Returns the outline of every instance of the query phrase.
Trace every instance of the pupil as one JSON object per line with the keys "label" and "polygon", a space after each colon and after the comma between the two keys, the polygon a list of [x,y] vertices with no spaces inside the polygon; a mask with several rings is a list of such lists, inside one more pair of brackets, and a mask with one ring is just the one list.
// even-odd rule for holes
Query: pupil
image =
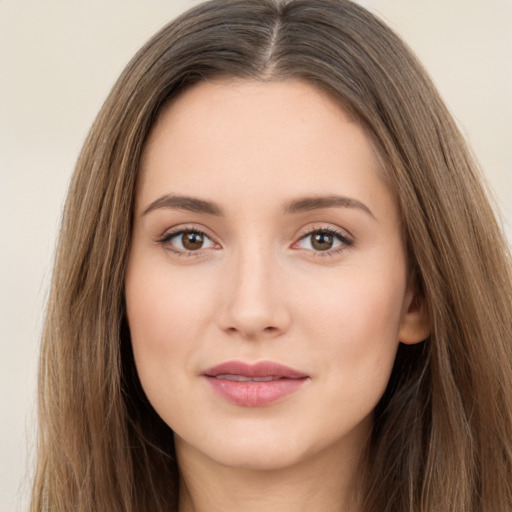
{"label": "pupil", "polygon": [[313,237],[312,244],[315,249],[323,251],[327,250],[332,248],[333,244],[333,236],[328,233],[324,233],[320,232],[321,233],[316,233]]}
{"label": "pupil", "polygon": [[182,242],[184,247],[189,250],[196,250],[201,248],[203,244],[203,237],[200,233],[196,233],[192,232],[193,233],[185,233],[182,238]]}

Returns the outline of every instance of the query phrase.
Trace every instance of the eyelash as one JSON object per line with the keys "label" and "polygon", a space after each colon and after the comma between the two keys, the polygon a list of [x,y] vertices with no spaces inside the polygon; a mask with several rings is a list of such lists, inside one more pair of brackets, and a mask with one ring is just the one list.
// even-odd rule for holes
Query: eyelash
{"label": "eyelash", "polygon": [[[354,244],[353,240],[346,235],[339,231],[330,227],[319,227],[310,230],[302,235],[292,247],[312,236],[320,233],[330,235],[339,241],[340,245],[334,248],[324,250],[304,249],[310,251],[316,257],[332,257],[349,248]],[[181,249],[174,247],[170,243],[173,239],[186,234],[195,234],[201,236],[205,239],[209,240],[212,244],[215,244],[209,235],[200,229],[189,227],[191,228],[181,228],[177,230],[166,233],[156,241],[160,244],[167,250],[179,256],[194,257],[200,256],[201,250],[207,249],[202,247],[195,251],[191,250]]]}
{"label": "eyelash", "polygon": [[343,233],[330,227],[317,227],[307,232],[300,237],[298,241],[293,244],[296,245],[300,242],[316,234],[326,234],[332,236],[340,242],[340,246],[333,248],[323,251],[319,250],[312,250],[313,257],[332,257],[337,255],[348,248],[352,247],[354,244],[353,240]]}
{"label": "eyelash", "polygon": [[199,235],[208,240],[213,244],[215,244],[211,238],[211,237],[202,230],[195,228],[190,227],[190,228],[185,227],[166,233],[156,241],[160,244],[167,250],[179,256],[191,257],[195,257],[199,256],[201,251],[202,247],[195,251],[177,248],[172,246],[171,241],[176,238],[185,234],[194,234]]}

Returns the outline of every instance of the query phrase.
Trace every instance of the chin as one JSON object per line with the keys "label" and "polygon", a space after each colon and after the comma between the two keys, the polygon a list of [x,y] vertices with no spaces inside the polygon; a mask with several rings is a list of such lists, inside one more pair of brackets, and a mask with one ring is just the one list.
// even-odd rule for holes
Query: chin
{"label": "chin", "polygon": [[274,444],[262,445],[261,443],[255,444],[245,442],[243,446],[233,445],[229,446],[226,450],[216,450],[209,455],[214,461],[223,466],[235,469],[258,471],[278,471],[298,465],[303,460],[307,458],[307,454],[300,450],[288,445],[275,446]]}
{"label": "chin", "polygon": [[176,446],[178,458],[182,455],[189,456],[192,451],[199,460],[203,459],[226,468],[257,471],[276,471],[299,467],[327,457],[333,463],[341,457],[357,458],[366,443],[370,429],[370,417],[355,428],[335,432],[317,431],[317,429],[298,428],[297,422],[290,422],[287,429],[285,425],[266,425],[252,425],[252,428],[239,428],[234,431],[227,428],[217,431],[203,432],[195,432],[195,435],[183,439],[176,435]]}
{"label": "chin", "polygon": [[182,454],[194,452],[197,457],[203,457],[222,466],[250,470],[279,470],[296,464],[307,457],[312,448],[311,443],[307,438],[303,439],[299,432],[294,427],[293,432],[277,427],[269,429],[261,425],[257,425],[252,428],[239,428],[235,432],[227,428],[219,430],[196,432],[196,435],[181,437],[175,431],[175,442],[178,458]]}

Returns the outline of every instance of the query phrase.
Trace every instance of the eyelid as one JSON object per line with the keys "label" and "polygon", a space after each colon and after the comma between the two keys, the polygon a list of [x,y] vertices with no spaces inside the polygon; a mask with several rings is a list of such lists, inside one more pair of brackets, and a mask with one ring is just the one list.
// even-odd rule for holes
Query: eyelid
{"label": "eyelid", "polygon": [[[206,228],[195,225],[180,225],[166,229],[155,241],[162,246],[166,250],[180,256],[190,256],[194,257],[204,255],[204,251],[212,249],[217,249],[221,247],[219,243],[216,241],[216,237],[210,234]],[[185,233],[196,233],[200,234],[209,240],[215,247],[200,248],[194,251],[171,246],[169,242],[174,238]]]}
{"label": "eyelid", "polygon": [[[317,257],[324,257],[333,256],[353,246],[354,242],[353,236],[344,229],[330,225],[323,224],[319,224],[300,229],[300,233],[295,237],[295,241],[291,247],[293,249],[306,251]],[[222,248],[221,244],[218,243],[215,235],[210,234],[210,230],[202,226],[186,224],[187,225],[179,225],[166,229],[156,240],[164,249],[177,255],[197,257],[204,255],[205,251]],[[296,247],[300,242],[318,232],[322,232],[327,233],[335,237],[340,243],[337,247],[324,250],[319,250]],[[196,233],[200,234],[209,240],[213,246],[191,250],[183,249],[173,246],[169,243],[172,239],[188,232]]]}
{"label": "eyelid", "polygon": [[292,244],[292,248],[296,248],[297,250],[301,250],[301,248],[296,247],[300,242],[316,233],[321,232],[327,233],[332,235],[338,239],[341,242],[339,246],[329,249],[323,251],[311,249],[303,249],[302,250],[311,252],[316,257],[324,257],[333,256],[348,249],[354,245],[354,238],[345,230],[340,228],[336,228],[331,225],[322,225],[324,224],[306,228],[302,230],[296,241]]}

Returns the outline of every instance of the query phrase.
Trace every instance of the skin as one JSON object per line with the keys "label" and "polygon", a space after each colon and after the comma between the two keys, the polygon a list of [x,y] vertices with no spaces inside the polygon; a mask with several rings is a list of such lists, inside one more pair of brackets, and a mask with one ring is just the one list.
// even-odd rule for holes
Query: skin
{"label": "skin", "polygon": [[[241,510],[248,511],[358,510],[358,488],[364,450],[371,429],[372,413],[388,382],[400,338],[414,344],[428,336],[427,320],[414,299],[413,287],[407,283],[407,271],[396,198],[385,181],[378,156],[364,130],[324,93],[301,81],[261,82],[233,80],[201,83],[186,91],[163,112],[153,129],[144,152],[136,199],[134,230],[126,278],[127,311],[137,369],[145,391],[154,409],[174,431],[180,475],[180,512]],[[309,375],[298,391],[264,407],[246,407],[230,403],[214,391],[202,374],[205,369],[232,359],[246,362],[275,361]],[[214,203],[219,212],[189,211],[182,205],[160,199],[168,195],[190,197]],[[306,197],[330,197],[334,195],[349,198],[340,204],[301,209],[296,202]],[[185,250],[182,229],[205,233]]]}

